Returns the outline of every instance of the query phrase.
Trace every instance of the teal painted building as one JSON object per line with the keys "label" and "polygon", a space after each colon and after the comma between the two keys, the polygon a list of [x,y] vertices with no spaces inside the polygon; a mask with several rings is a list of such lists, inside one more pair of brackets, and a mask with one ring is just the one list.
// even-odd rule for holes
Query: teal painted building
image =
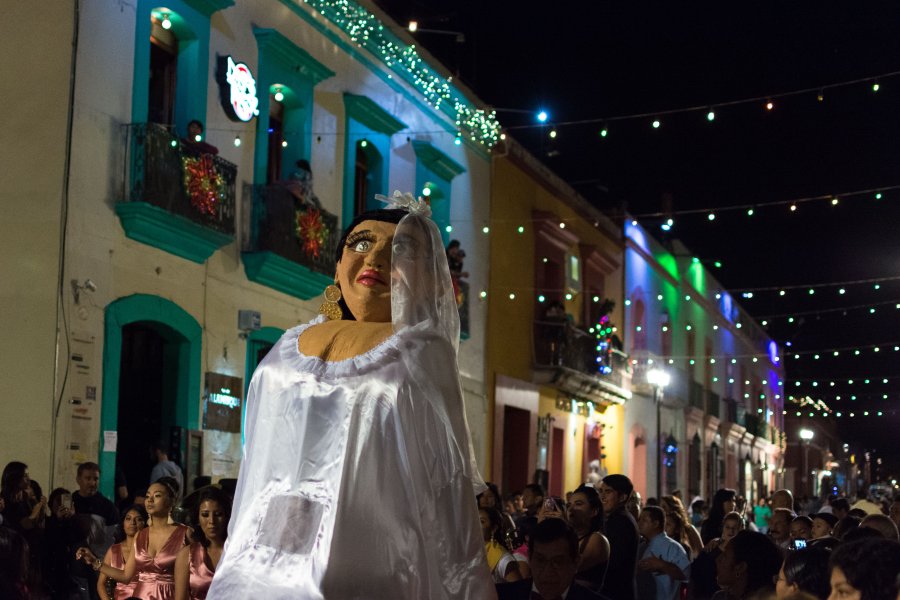
{"label": "teal painted building", "polygon": [[[53,121],[58,130],[72,132],[46,155],[52,164],[24,164],[21,180],[39,181],[45,173],[67,174],[64,191],[50,186],[35,199],[59,207],[39,228],[23,216],[20,227],[49,251],[35,253],[22,238],[4,254],[21,264],[16,276],[21,285],[40,277],[48,302],[12,295],[3,295],[2,306],[41,326],[32,332],[42,343],[22,344],[30,336],[25,324],[1,348],[41,367],[40,374],[27,370],[27,381],[4,373],[5,395],[35,397],[35,404],[15,407],[1,434],[4,456],[28,463],[43,487],[75,487],[75,465],[89,460],[100,464],[102,492],[112,495],[117,472],[131,491],[147,487],[150,445],[160,440],[185,470],[188,487],[195,476],[236,478],[240,464],[245,393],[255,367],[285,330],[315,317],[323,288],[334,279],[334,245],[343,227],[359,212],[373,207],[373,195],[399,189],[431,197],[434,215],[446,237],[460,240],[472,259],[467,265],[473,290],[486,288],[488,243],[480,229],[489,218],[490,150],[499,133],[496,120],[471,91],[453,84],[445,69],[416,46],[407,32],[356,2],[265,0],[250,4],[227,0],[173,0],[164,4],[140,0],[126,10],[99,0],[80,3],[70,105]],[[462,381],[476,450],[485,462],[484,303],[470,302],[470,331],[460,354]],[[69,97],[71,47],[42,74],[59,97]],[[42,13],[17,15],[22,24],[41,21]],[[4,153],[16,152],[11,138],[3,137]],[[74,39],[76,23],[68,14],[69,36]]]}

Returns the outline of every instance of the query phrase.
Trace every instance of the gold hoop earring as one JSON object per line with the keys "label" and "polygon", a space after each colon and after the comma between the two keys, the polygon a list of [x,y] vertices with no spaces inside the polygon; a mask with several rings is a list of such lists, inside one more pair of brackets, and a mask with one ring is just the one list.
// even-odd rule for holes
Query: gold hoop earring
{"label": "gold hoop earring", "polygon": [[326,287],[324,291],[324,297],[325,301],[321,304],[318,310],[319,314],[325,315],[330,320],[340,320],[343,316],[343,312],[338,302],[342,296],[341,291],[338,285],[334,284]]}

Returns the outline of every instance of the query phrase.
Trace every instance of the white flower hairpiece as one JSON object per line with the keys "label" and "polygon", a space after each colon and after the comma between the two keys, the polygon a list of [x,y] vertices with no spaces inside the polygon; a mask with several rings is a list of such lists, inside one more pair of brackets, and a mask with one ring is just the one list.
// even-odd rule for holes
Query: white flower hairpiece
{"label": "white flower hairpiece", "polygon": [[426,217],[431,217],[432,212],[430,206],[422,197],[416,198],[409,192],[402,193],[396,189],[390,197],[380,194],[375,195],[376,199],[386,204],[385,209],[404,209],[408,210],[410,214],[420,215]]}

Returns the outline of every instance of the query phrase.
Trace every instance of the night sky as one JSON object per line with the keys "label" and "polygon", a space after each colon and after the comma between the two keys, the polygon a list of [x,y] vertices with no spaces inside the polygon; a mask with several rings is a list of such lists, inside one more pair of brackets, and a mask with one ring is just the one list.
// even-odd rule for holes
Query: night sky
{"label": "night sky", "polygon": [[[498,112],[502,126],[593,203],[613,214],[625,208],[661,238],[678,237],[703,260],[723,262],[713,273],[759,321],[770,315],[807,312],[788,324],[787,317],[767,318],[769,335],[793,351],[821,353],[787,361],[788,389],[824,399],[834,411],[841,411],[840,432],[856,448],[875,449],[888,465],[883,474],[900,475],[900,407],[900,329],[900,280],[828,287],[794,289],[790,286],[900,277],[900,187],[900,165],[900,75],[882,76],[900,70],[900,2],[755,2],[738,11],[732,3],[631,3],[596,1],[534,3],[506,0],[377,0],[377,4],[401,24],[417,18],[420,27],[463,32],[467,41],[458,45],[453,36],[418,33],[417,40]],[[668,235],[659,229],[662,217],[642,216],[661,212],[665,196],[670,197],[675,223]],[[652,129],[652,116],[620,120],[617,116],[659,112],[695,106],[698,111],[660,116],[661,127]],[[768,207],[762,204],[836,194],[838,205],[826,200]],[[786,288],[786,294],[756,290],[752,299],[739,298],[743,289]],[[547,126],[535,127],[534,114],[541,107],[551,115]],[[881,76],[875,93],[872,80],[835,88],[830,85]],[[880,201],[871,193],[842,197],[843,193],[882,188]],[[722,212],[722,208],[758,204],[751,218],[744,209]],[[677,211],[718,208],[714,222],[705,211],[691,215]],[[898,411],[879,417],[862,418],[864,410]],[[751,97],[763,100],[729,106],[715,106]],[[774,96],[808,88],[812,91],[784,98]],[[773,98],[774,110],[766,111],[764,98]],[[707,121],[708,106],[715,110],[715,121]],[[821,313],[855,305],[863,308]],[[850,348],[834,358],[832,350]]]}

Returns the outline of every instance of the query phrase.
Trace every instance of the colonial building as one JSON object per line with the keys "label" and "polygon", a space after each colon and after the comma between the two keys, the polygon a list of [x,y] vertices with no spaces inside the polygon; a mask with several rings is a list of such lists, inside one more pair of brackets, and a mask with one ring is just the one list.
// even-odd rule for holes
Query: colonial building
{"label": "colonial building", "polygon": [[[676,240],[665,247],[634,219],[625,223],[625,340],[633,371],[633,397],[625,408],[625,473],[630,473],[639,492],[652,497],[679,489],[687,500],[699,495],[709,500],[717,488],[730,487],[752,500],[770,492],[782,483],[784,447],[784,370],[780,348],[715,279],[706,264]],[[653,376],[663,372],[669,380],[665,388],[659,383],[666,379]]]}
{"label": "colonial building", "polygon": [[[0,430],[4,457],[28,462],[32,476],[46,486],[74,486],[75,464],[89,460],[101,463],[103,492],[110,494],[117,469],[133,488],[145,487],[149,469],[148,444],[162,437],[188,476],[235,477],[239,467],[245,390],[255,366],[286,329],[315,317],[323,287],[333,280],[335,239],[356,213],[378,205],[372,196],[398,189],[427,196],[448,243],[452,236],[468,251],[467,282],[473,289],[486,289],[488,240],[480,231],[488,219],[490,154],[499,129],[471,92],[458,85],[403,30],[369,4],[343,0],[265,0],[253,3],[213,0],[110,2],[80,1],[78,14],[15,8],[6,42],[27,50],[18,70],[19,102],[8,108],[2,148],[6,173],[3,195],[4,310],[11,324],[1,342],[5,415]],[[466,324],[459,359],[469,420],[482,468],[488,465],[484,372],[485,304],[471,300],[462,306]],[[34,32],[49,32],[42,42]]]}
{"label": "colonial building", "polygon": [[619,341],[623,322],[624,243],[621,227],[600,213],[514,141],[508,137],[495,148],[490,217],[484,224],[485,237],[490,239],[490,284],[481,295],[488,300],[487,380],[493,438],[489,477],[506,492],[519,490],[527,483],[538,480],[556,496],[606,472],[620,472],[623,467],[623,405],[630,399],[630,369]]}

